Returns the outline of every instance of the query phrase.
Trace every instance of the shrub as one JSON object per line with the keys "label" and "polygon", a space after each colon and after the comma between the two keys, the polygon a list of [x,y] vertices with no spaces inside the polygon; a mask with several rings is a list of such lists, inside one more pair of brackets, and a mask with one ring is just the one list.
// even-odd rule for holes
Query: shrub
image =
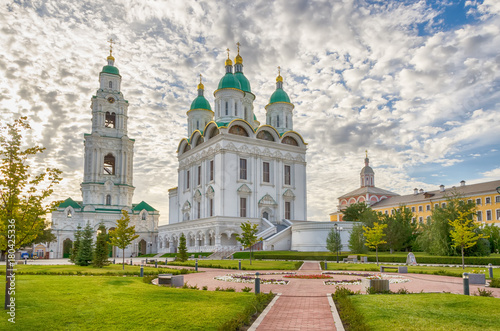
{"label": "shrub", "polygon": [[242,290],[242,292],[246,292],[247,293],[252,291],[252,288],[250,287],[245,286]]}
{"label": "shrub", "polygon": [[263,293],[257,294],[254,298],[254,302],[246,308],[244,312],[239,314],[232,319],[220,325],[218,329],[226,331],[227,330],[241,330],[242,326],[250,324],[250,318],[256,314],[264,310],[265,308],[273,298],[274,294],[271,292],[267,294]]}
{"label": "shrub", "polygon": [[337,285],[335,293],[332,294],[332,296],[342,321],[346,330],[357,330],[362,331],[369,330],[368,326],[364,323],[364,316],[360,312],[356,310],[349,296],[356,294],[356,293],[349,289],[344,287],[338,287]]}
{"label": "shrub", "polygon": [[489,286],[495,288],[500,288],[500,278],[492,278]]}
{"label": "shrub", "polygon": [[491,294],[494,293],[490,290],[478,288],[478,296],[486,297],[490,297],[494,296]]}
{"label": "shrub", "polygon": [[207,291],[208,290],[208,286],[204,286],[203,285],[202,290]]}
{"label": "shrub", "polygon": [[142,280],[143,280],[143,282],[147,284],[151,284],[153,279],[157,278],[157,276],[155,275],[147,275],[149,276],[144,276]]}

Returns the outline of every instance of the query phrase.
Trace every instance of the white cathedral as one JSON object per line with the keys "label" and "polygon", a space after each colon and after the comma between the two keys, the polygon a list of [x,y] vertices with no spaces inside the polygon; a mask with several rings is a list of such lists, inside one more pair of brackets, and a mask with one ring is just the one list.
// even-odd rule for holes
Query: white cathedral
{"label": "white cathedral", "polygon": [[[78,226],[83,228],[89,223],[95,232],[102,222],[108,230],[114,228],[122,210],[128,211],[131,220],[130,225],[135,225],[136,232],[140,236],[125,251],[125,257],[137,256],[141,254],[148,254],[156,252],[157,242],[159,212],[143,201],[138,204],[132,204],[134,190],[133,181],[133,152],[134,140],[128,137],[127,129],[128,113],[128,102],[121,92],[121,77],[118,68],[113,65],[115,60],[111,52],[99,76],[100,87],[91,101],[92,119],[92,133],[84,135],[85,142],[84,161],[84,177],[81,186],[83,200],[78,202],[68,197],[52,214],[52,231],[57,240],[52,251],[51,257],[56,258],[68,257],[74,240],[74,236]],[[116,257],[121,257],[122,251],[114,249],[109,254]]]}
{"label": "white cathedral", "polygon": [[[326,238],[334,223],[307,221],[306,166],[307,145],[299,133],[293,130],[293,105],[283,87],[283,79],[279,72],[275,88],[266,107],[266,124],[261,125],[255,116],[253,103],[256,96],[252,93],[249,81],[243,73],[243,61],[238,51],[234,65],[229,56],[225,63],[225,72],[214,93],[215,99],[214,111],[204,95],[204,86],[200,80],[198,94],[187,113],[187,137],[182,139],[178,146],[178,186],[169,190],[169,225],[158,226],[159,212],[144,201],[133,205],[133,140],[127,136],[128,104],[121,92],[121,77],[111,52],[99,76],[100,87],[92,98],[92,134],[85,134],[84,177],[81,187],[83,201],[78,201],[68,198],[52,214],[52,231],[58,238],[51,258],[68,257],[77,227],[90,224],[96,232],[101,222],[109,229],[114,227],[123,210],[127,210],[139,237],[125,251],[125,258],[143,254],[177,252],[180,235],[185,235],[189,252],[214,252],[226,256],[243,249],[235,236],[241,233],[241,224],[247,221],[258,225],[258,237],[264,239],[254,248],[265,250],[326,251]],[[351,223],[342,222],[345,231],[340,234],[346,249]],[[115,249],[110,255],[120,257],[121,251]]]}

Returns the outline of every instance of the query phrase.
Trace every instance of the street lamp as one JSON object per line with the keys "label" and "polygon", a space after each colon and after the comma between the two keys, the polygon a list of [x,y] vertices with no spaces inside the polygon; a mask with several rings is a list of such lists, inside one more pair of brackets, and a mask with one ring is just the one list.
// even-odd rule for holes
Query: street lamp
{"label": "street lamp", "polygon": [[337,240],[336,241],[336,247],[337,259],[337,263],[339,263],[339,247],[341,244],[340,233],[343,229],[344,228],[340,227],[336,224],[334,224],[334,227],[336,235],[336,240],[337,238],[338,239],[340,239],[340,242],[337,242]]}

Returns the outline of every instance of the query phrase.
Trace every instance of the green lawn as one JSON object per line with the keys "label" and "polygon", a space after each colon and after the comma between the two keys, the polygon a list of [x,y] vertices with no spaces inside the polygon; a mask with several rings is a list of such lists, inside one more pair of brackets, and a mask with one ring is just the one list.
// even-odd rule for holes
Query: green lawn
{"label": "green lawn", "polygon": [[[471,273],[472,271],[485,273],[488,279],[489,273],[487,268],[482,268],[478,267],[468,268],[463,269],[460,267],[438,267],[416,266],[408,266],[408,273],[414,273],[433,274],[462,277],[462,274],[465,272]],[[361,264],[343,263],[328,262],[328,270],[340,270],[363,271],[380,271],[380,267],[375,264],[370,264],[366,263]],[[493,268],[493,272],[494,278],[500,278],[500,268]],[[384,265],[381,262],[380,265]]]}
{"label": "green lawn", "polygon": [[365,323],[373,330],[451,330],[455,331],[464,330],[499,330],[500,322],[500,299],[496,298],[467,296],[461,295],[439,293],[439,294],[379,295],[358,295],[350,297],[355,307],[364,317]]}
{"label": "green lawn", "polygon": [[[85,266],[67,265],[31,265],[20,265],[16,266],[17,274],[29,273],[46,274],[62,274],[66,275],[70,274],[77,275],[104,275],[111,272],[114,275],[120,275],[124,274],[129,275],[140,275],[140,266],[134,265],[135,266],[125,265],[125,270],[122,270],[122,264],[109,265],[102,268],[94,268],[91,266],[83,267]],[[169,269],[167,272],[164,268],[144,267],[144,274],[149,275],[147,274],[170,273],[176,274],[180,271],[173,269]],[[5,267],[0,268],[0,273],[5,275]]]}
{"label": "green lawn", "polygon": [[[242,260],[242,269],[245,268],[245,270],[296,270],[299,266],[296,262],[288,261],[272,261],[252,260],[252,266],[249,260]],[[238,260],[198,260],[198,267],[216,268],[233,269],[238,269]],[[185,262],[168,262],[168,265],[184,266],[188,266],[195,267],[195,260],[190,260]]]}
{"label": "green lawn", "polygon": [[[233,318],[254,304],[255,295],[250,293],[213,292],[159,287],[146,284],[138,277],[111,277],[18,275],[16,281],[16,324],[8,323],[6,313],[0,320],[0,330],[148,330],[152,329],[165,330],[216,330],[220,324]],[[4,300],[3,290],[1,300]]]}
{"label": "green lawn", "polygon": [[[190,258],[193,254],[196,259],[199,255],[204,256],[208,256],[214,254],[211,252],[207,252],[189,253],[188,251],[188,255]],[[162,258],[171,257],[177,257],[179,253],[166,253],[161,256]]]}

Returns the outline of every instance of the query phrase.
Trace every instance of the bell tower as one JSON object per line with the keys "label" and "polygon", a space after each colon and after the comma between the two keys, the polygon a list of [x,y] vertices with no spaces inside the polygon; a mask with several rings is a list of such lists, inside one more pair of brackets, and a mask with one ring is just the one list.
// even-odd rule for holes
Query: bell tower
{"label": "bell tower", "polygon": [[133,149],[134,141],[127,136],[128,104],[121,92],[121,76],[118,69],[114,64],[115,59],[112,55],[113,40],[110,39],[110,54],[107,58],[107,63],[99,74],[99,88],[91,100],[92,120],[92,133],[84,135],[85,142],[84,163],[84,179],[81,185],[84,206],[89,205],[99,208],[106,208],[131,206],[134,189],[133,184]]}

